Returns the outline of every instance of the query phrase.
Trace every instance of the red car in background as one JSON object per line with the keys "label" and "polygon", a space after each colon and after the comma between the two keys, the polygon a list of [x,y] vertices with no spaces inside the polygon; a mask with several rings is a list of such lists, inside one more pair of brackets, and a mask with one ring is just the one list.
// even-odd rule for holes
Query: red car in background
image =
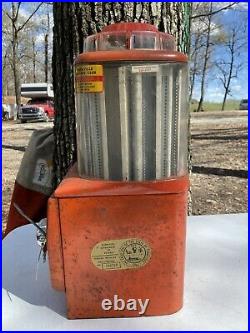
{"label": "red car in background", "polygon": [[53,120],[55,115],[54,105],[53,98],[54,97],[52,84],[44,83],[32,83],[28,84],[21,84],[21,94],[23,97],[27,97],[31,98],[26,105],[23,105],[18,113],[18,120],[19,118],[22,124],[30,120],[46,121]]}
{"label": "red car in background", "polygon": [[41,98],[34,98],[29,101],[26,105],[22,106],[20,111],[18,114],[18,118],[20,119],[21,123],[25,123],[29,120],[40,120],[48,122],[49,120],[53,120],[55,115],[53,99]]}

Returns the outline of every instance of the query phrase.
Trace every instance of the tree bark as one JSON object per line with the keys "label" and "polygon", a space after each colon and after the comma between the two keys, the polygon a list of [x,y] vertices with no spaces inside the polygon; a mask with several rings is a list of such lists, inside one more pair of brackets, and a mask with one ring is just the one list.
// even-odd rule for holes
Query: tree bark
{"label": "tree bark", "polygon": [[18,110],[21,104],[21,98],[20,85],[19,68],[18,49],[18,32],[15,25],[17,18],[17,10],[16,6],[14,2],[12,2],[12,51],[12,55],[13,71],[14,81],[15,93],[17,108]]}
{"label": "tree bark", "polygon": [[45,62],[44,61],[45,68],[44,66],[45,70],[44,68],[45,73],[44,71],[45,77],[45,81],[47,84],[48,80],[48,35],[46,32],[45,37]]}
{"label": "tree bark", "polygon": [[222,111],[224,111],[227,97],[228,93],[228,88],[226,88],[225,93],[223,99],[221,110]]}
{"label": "tree bark", "polygon": [[226,80],[224,87],[225,87],[225,91],[223,101],[221,110],[223,111],[225,108],[225,106],[228,94],[229,94],[230,90],[229,90],[233,74],[233,71],[235,59],[235,41],[236,35],[234,31],[232,35],[231,46],[229,41],[230,57],[230,65],[228,77]]}
{"label": "tree bark", "polygon": [[228,95],[230,91],[229,89],[230,87],[232,76],[233,67],[234,63],[234,54],[231,54],[230,67],[229,73],[225,86],[225,91],[223,99],[222,107],[221,110],[224,111],[227,98]]}
{"label": "tree bark", "polygon": [[49,57],[48,53],[49,47],[49,39],[50,25],[50,21],[49,12],[47,15],[47,31],[45,35],[45,39],[44,43],[45,47],[45,58],[44,62],[45,68],[44,66],[45,76],[45,82],[48,83],[48,79],[49,65],[48,67],[49,61]]}
{"label": "tree bark", "polygon": [[[197,50],[199,45],[197,45],[201,42],[199,36],[195,36],[194,51],[192,55],[191,56],[191,60],[193,64],[192,72],[191,72],[190,79],[190,86],[189,99],[189,103],[191,103],[193,94],[197,72],[197,68],[198,56],[199,55]],[[190,70],[191,71],[191,68]]]}
{"label": "tree bark", "polygon": [[33,82],[36,83],[36,55],[35,44],[35,40],[33,36],[32,41],[32,51],[33,55],[32,53],[33,69]]}
{"label": "tree bark", "polygon": [[55,100],[54,98],[56,113],[54,126],[55,144],[54,164],[56,177],[55,185],[60,182],[70,166],[76,159],[75,109],[73,66],[75,57],[83,51],[83,44],[84,38],[90,35],[101,31],[103,27],[109,24],[122,21],[129,22],[146,22],[154,24],[161,31],[170,33],[175,37],[178,50],[187,53],[189,52],[190,44],[190,4],[186,3],[164,2],[72,2],[68,3],[54,2],[53,7],[54,24],[52,70]]}

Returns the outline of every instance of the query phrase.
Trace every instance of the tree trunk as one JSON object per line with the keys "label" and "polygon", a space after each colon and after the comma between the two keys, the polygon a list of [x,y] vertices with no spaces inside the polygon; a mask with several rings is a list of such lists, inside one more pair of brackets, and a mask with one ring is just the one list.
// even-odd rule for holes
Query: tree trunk
{"label": "tree trunk", "polygon": [[46,32],[45,37],[45,60],[44,65],[45,65],[44,69],[45,73],[44,71],[45,77],[45,81],[47,84],[48,80],[48,35]]}
{"label": "tree trunk", "polygon": [[[210,40],[211,26],[212,15],[209,15],[207,19],[208,19],[208,27],[207,31],[206,44],[204,62],[202,74],[201,85],[201,93],[199,102],[197,110],[197,112],[201,111],[202,109],[204,97],[205,79],[206,79],[207,69],[208,64],[209,56]],[[212,13],[212,3],[211,1],[210,9],[210,13]]]}
{"label": "tree trunk", "polygon": [[225,91],[225,92],[222,105],[221,110],[222,111],[224,111],[226,102],[227,94],[228,94],[226,90]]}
{"label": "tree trunk", "polygon": [[147,22],[156,25],[160,31],[167,32],[175,36],[177,44],[178,50],[187,53],[189,52],[190,42],[190,4],[186,3],[162,2],[72,2],[64,3],[55,1],[53,5],[54,25],[53,54],[52,63],[52,70],[55,100],[54,99],[56,112],[54,127],[55,143],[55,148],[54,160],[56,179],[56,185],[60,182],[71,164],[76,160],[75,108],[74,93],[74,87],[73,64],[77,55],[83,51],[83,42],[85,37],[95,33],[101,31],[104,26],[116,22],[125,21]]}
{"label": "tree trunk", "polygon": [[17,109],[18,110],[21,104],[21,96],[20,87],[19,68],[18,49],[18,33],[15,26],[16,10],[15,2],[14,4],[12,1],[12,55],[13,71],[15,94],[16,99]]}
{"label": "tree trunk", "polygon": [[233,56],[232,56],[230,65],[230,69],[227,81],[226,83],[224,96],[222,106],[221,111],[224,111],[226,103],[227,97],[230,91],[229,89],[230,87],[232,76],[233,65],[234,61]]}
{"label": "tree trunk", "polygon": [[235,52],[235,36],[233,33],[232,40],[232,44],[230,46],[231,57],[230,62],[230,67],[228,77],[226,82],[225,83],[225,91],[222,106],[221,110],[224,111],[225,106],[228,94],[229,94],[230,90],[229,90],[233,74],[234,60],[235,60],[234,56]]}
{"label": "tree trunk", "polygon": [[48,60],[49,58],[48,52],[49,48],[49,41],[50,25],[50,17],[48,12],[47,14],[47,31],[45,35],[45,66],[45,82],[48,83],[48,79],[49,65],[48,66],[49,62]]}
{"label": "tree trunk", "polygon": [[234,61],[234,54],[232,54],[231,57],[230,64],[230,68],[227,80],[225,83],[225,91],[223,99],[222,108],[221,106],[221,111],[224,111],[226,103],[227,97],[230,91],[229,89],[230,87],[232,76],[233,67]]}
{"label": "tree trunk", "polygon": [[33,36],[32,41],[32,49],[33,55],[32,53],[33,67],[33,82],[36,83],[36,57],[35,44],[35,40]]}
{"label": "tree trunk", "polygon": [[189,105],[192,101],[193,91],[194,89],[196,76],[196,72],[195,71],[191,74],[190,81],[190,86],[189,101]]}
{"label": "tree trunk", "polygon": [[190,88],[189,99],[189,103],[191,103],[193,94],[193,92],[195,84],[196,74],[197,76],[198,58],[199,54],[198,53],[199,44],[201,43],[200,37],[199,36],[195,36],[194,51],[192,55],[191,56],[191,60],[193,64],[192,73],[191,71],[190,80]]}

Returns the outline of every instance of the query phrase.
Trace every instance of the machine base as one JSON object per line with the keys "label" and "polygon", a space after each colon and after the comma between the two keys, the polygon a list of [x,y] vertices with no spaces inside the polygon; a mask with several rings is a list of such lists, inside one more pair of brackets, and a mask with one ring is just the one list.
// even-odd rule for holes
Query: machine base
{"label": "machine base", "polygon": [[183,303],[183,286],[188,177],[183,177],[169,180],[144,183],[112,182],[82,179],[72,174],[63,181],[49,201],[48,212],[48,252],[52,285],[55,289],[66,291],[68,314],[69,319],[83,318],[128,317],[172,314],[179,310]]}

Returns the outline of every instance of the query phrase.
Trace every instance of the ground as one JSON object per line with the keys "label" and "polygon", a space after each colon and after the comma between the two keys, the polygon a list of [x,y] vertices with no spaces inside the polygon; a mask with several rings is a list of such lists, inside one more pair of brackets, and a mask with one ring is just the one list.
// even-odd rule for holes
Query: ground
{"label": "ground", "polygon": [[[191,139],[193,172],[191,176],[192,202],[192,214],[197,215],[218,214],[247,212],[247,111],[219,111],[217,112],[210,112],[192,113],[191,120],[191,125],[192,141]],[[2,148],[3,160],[2,183],[3,207],[3,230],[5,226],[14,183],[25,148],[34,129],[52,127],[53,123],[32,123],[20,124],[16,122],[3,122],[2,131],[2,139],[3,143]]]}
{"label": "ground", "polygon": [[247,111],[226,111],[224,112],[213,112],[193,113],[191,119],[192,147],[192,156],[193,172],[191,176],[192,198],[192,211],[193,215],[233,213],[247,212]]}
{"label": "ground", "polygon": [[[206,102],[206,100],[203,104],[203,107],[204,111],[214,111],[221,110],[221,108],[222,104],[217,102]],[[228,110],[239,110],[240,104],[240,100],[236,100],[228,99],[225,105],[225,111]],[[198,107],[198,101],[194,101],[194,99],[190,104],[190,111],[196,111]]]}

